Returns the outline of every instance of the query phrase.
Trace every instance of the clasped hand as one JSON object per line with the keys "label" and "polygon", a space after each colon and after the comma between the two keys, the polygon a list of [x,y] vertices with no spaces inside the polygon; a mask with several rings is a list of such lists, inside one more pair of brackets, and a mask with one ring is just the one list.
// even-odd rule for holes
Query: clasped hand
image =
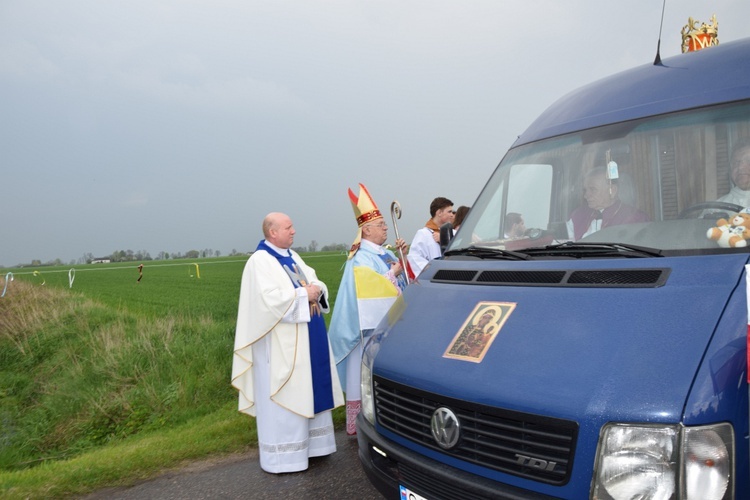
{"label": "clasped hand", "polygon": [[321,289],[318,285],[311,284],[304,287],[307,292],[309,303],[317,303],[320,297],[321,293]]}

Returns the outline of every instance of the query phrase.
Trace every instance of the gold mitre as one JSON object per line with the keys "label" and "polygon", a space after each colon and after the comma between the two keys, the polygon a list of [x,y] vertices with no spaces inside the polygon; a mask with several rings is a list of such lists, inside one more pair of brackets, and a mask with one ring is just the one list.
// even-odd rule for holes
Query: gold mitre
{"label": "gold mitre", "polygon": [[348,188],[348,193],[352,206],[358,226],[358,230],[357,235],[350,249],[348,258],[351,259],[359,248],[361,240],[361,229],[364,224],[371,221],[383,218],[381,213],[365,186],[359,183],[360,193],[357,197],[352,190]]}
{"label": "gold mitre", "polygon": [[709,46],[719,45],[718,34],[718,23],[714,14],[711,19],[711,24],[701,23],[689,16],[688,24],[683,27],[682,32],[682,53],[700,50]]}

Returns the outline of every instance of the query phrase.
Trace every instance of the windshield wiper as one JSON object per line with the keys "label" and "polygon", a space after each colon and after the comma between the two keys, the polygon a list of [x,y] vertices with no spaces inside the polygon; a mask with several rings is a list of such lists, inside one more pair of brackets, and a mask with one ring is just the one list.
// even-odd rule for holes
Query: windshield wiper
{"label": "windshield wiper", "polygon": [[472,245],[468,247],[446,251],[443,256],[468,256],[483,259],[496,259],[519,260],[528,260],[531,258],[524,253],[494,248],[482,247]]}
{"label": "windshield wiper", "polygon": [[524,253],[531,256],[566,256],[575,258],[598,257],[663,257],[662,251],[658,249],[620,243],[580,242],[564,242],[564,243],[542,247],[528,248],[524,249]]}

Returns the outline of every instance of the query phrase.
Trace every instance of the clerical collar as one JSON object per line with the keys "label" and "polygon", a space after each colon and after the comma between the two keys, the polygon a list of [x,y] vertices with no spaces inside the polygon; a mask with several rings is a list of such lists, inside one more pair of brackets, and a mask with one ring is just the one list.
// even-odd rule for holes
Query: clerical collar
{"label": "clerical collar", "polygon": [[283,256],[287,256],[291,255],[291,252],[287,249],[282,248],[278,247],[267,240],[265,240],[265,244],[281,255]]}
{"label": "clerical collar", "polygon": [[364,239],[362,239],[360,243],[363,245],[367,246],[373,251],[379,254],[383,254],[385,253],[382,247],[383,246],[378,245],[371,241]]}
{"label": "clerical collar", "polygon": [[607,220],[617,215],[622,205],[622,200],[617,200],[616,202],[609,206],[603,209],[593,209],[593,214],[592,216],[593,220],[602,220],[606,214]]}

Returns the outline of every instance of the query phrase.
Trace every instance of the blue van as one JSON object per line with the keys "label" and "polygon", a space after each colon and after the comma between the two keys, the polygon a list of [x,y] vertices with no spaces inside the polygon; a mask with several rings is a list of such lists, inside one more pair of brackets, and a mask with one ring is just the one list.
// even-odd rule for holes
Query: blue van
{"label": "blue van", "polygon": [[[362,412],[357,420],[359,456],[370,480],[387,498],[428,499],[715,499],[750,498],[747,367],[748,299],[746,278],[750,229],[750,87],[750,43],[749,39],[676,56],[620,73],[570,93],[548,108],[516,141],[496,169],[440,259],[431,262],[394,305],[365,348],[362,369]],[[527,231],[512,235],[509,220],[522,218]]]}

